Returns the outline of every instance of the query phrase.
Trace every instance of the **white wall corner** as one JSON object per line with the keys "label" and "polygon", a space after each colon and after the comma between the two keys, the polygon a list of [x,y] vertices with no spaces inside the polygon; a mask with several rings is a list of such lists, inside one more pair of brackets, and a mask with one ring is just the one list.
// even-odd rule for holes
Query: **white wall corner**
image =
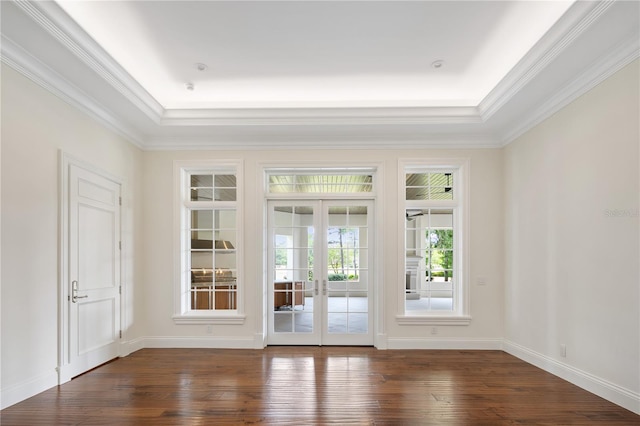
{"label": "white wall corner", "polygon": [[376,349],[381,350],[385,350],[389,349],[388,337],[386,333],[378,333],[375,340],[375,345]]}
{"label": "white wall corner", "polygon": [[42,392],[58,385],[58,373],[54,369],[52,372],[40,376],[34,377],[16,384],[5,388],[0,389],[0,409],[4,409],[38,394]]}
{"label": "white wall corner", "polygon": [[420,337],[416,338],[388,338],[388,349],[406,349],[441,350],[502,350],[502,338],[496,338],[427,338]]}
{"label": "white wall corner", "polygon": [[513,342],[506,340],[504,342],[504,351],[520,359],[546,371],[611,402],[640,415],[640,393],[635,392],[622,387],[565,363],[560,362],[550,357]]}
{"label": "white wall corner", "polygon": [[262,333],[256,333],[254,336],[254,344],[253,349],[264,349],[267,345],[266,335]]}
{"label": "white wall corner", "polygon": [[144,348],[145,340],[144,338],[138,338],[130,340],[121,342],[119,350],[119,357],[125,357],[135,352]]}

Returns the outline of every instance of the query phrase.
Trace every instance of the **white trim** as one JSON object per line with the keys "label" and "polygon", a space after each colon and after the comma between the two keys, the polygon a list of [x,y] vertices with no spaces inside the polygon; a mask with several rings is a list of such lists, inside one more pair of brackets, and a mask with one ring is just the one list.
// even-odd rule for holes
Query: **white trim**
{"label": "white trim", "polygon": [[[590,89],[638,56],[638,50],[619,60],[611,58],[592,68],[540,107],[530,106],[536,112],[524,114],[525,120],[496,129],[497,135],[483,125],[508,105],[529,84],[539,78],[543,71],[553,66],[554,61],[607,13],[617,2],[609,0],[596,2],[576,2],[535,46],[477,106],[426,107],[416,106],[405,107],[389,106],[351,108],[270,106],[263,108],[165,109],[94,41],[54,2],[40,2],[17,0],[13,2],[18,13],[23,13],[51,36],[52,43],[66,49],[153,122],[158,133],[165,124],[188,126],[245,126],[253,124],[285,126],[305,124],[311,134],[316,130],[312,127],[372,124],[421,125],[415,132],[400,134],[396,137],[364,132],[351,140],[339,132],[322,140],[308,140],[298,134],[282,134],[269,140],[259,136],[220,140],[218,136],[188,137],[154,136],[138,127],[127,124],[130,117],[123,117],[92,97],[3,35],[1,45],[3,62],[64,101],[75,107],[136,146],[145,150],[252,149],[379,149],[443,148],[450,149],[498,148],[504,146]],[[471,133],[449,133],[440,126],[450,127],[460,123],[471,129]]]}
{"label": "white trim", "polygon": [[640,415],[640,393],[619,386],[606,380],[562,362],[518,344],[505,339],[503,345],[503,350],[508,353],[526,362],[542,369],[583,389]]}
{"label": "white trim", "polygon": [[0,402],[1,400],[0,410],[4,409],[29,398],[56,386],[58,385],[58,375],[55,371],[28,379],[16,384],[5,387],[1,389]]}
{"label": "white trim", "polygon": [[115,116],[105,109],[102,104],[94,99],[75,85],[60,75],[5,36],[3,34],[0,43],[3,62],[25,77],[68,104],[92,118],[132,144],[139,148],[143,148],[144,144],[143,139],[137,132],[127,126],[119,117]]}
{"label": "white trim", "polygon": [[468,325],[471,319],[470,286],[470,216],[470,184],[471,166],[469,158],[398,158],[397,223],[398,265],[405,265],[405,210],[408,204],[421,203],[412,200],[407,202],[405,195],[405,174],[407,170],[416,169],[446,169],[455,170],[457,193],[463,196],[451,201],[429,201],[429,206],[435,208],[440,207],[455,208],[458,212],[458,223],[453,225],[462,229],[461,238],[461,248],[454,253],[456,261],[460,266],[455,268],[460,280],[457,291],[455,295],[460,301],[457,311],[449,315],[434,312],[430,315],[417,315],[405,312],[405,286],[399,284],[405,282],[404,271],[404,266],[398,268],[398,284],[396,290],[397,297],[396,322],[406,324],[444,324],[445,319],[450,321],[450,325]]}
{"label": "white trim", "polygon": [[163,107],[134,79],[63,10],[54,2],[47,2],[16,0],[15,4],[20,9],[92,70],[121,94],[138,109],[156,123],[160,124],[160,117],[164,111]]}
{"label": "white trim", "polygon": [[525,119],[512,125],[503,137],[500,146],[504,147],[566,106],[586,93],[633,61],[640,57],[640,41],[635,37],[631,37],[605,57],[595,63],[585,71],[575,78],[566,86],[533,111],[528,114]]}
{"label": "white trim", "polygon": [[[268,321],[267,316],[269,312],[267,289],[268,268],[264,267],[268,263],[267,252],[264,247],[268,232],[267,216],[269,200],[287,199],[306,200],[311,199],[316,200],[325,198],[334,200],[359,198],[373,201],[374,222],[373,227],[375,233],[374,260],[372,289],[373,305],[373,345],[377,348],[386,348],[386,342],[384,314],[385,310],[383,291],[384,262],[374,261],[383,258],[384,213],[382,203],[378,200],[384,200],[385,162],[377,161],[358,161],[340,160],[332,161],[328,167],[326,160],[305,160],[297,161],[289,160],[287,161],[266,161],[257,163],[260,184],[257,189],[257,194],[260,199],[260,206],[263,212],[260,225],[262,242],[257,248],[260,252],[257,258],[262,261],[262,265],[257,265],[263,272],[261,276],[263,285],[258,287],[261,294],[262,307],[261,324],[264,334],[264,345],[267,346],[268,330]],[[309,194],[309,198],[302,194],[285,194],[281,196],[268,193],[266,177],[268,170],[282,170],[293,171],[297,169],[316,170],[333,170],[340,169],[362,171],[369,171],[373,174],[372,193],[363,193],[360,198],[356,192],[342,196],[337,196],[333,194]]]}
{"label": "white trim", "polygon": [[175,324],[196,324],[200,325],[204,324],[225,325],[240,325],[244,324],[246,317],[245,315],[192,315],[184,314],[182,315],[175,315],[172,317]]}
{"label": "white trim", "polygon": [[454,134],[446,135],[438,134],[428,131],[416,130],[415,134],[411,136],[402,135],[381,139],[379,134],[363,134],[354,139],[344,139],[338,131],[334,137],[326,137],[321,140],[305,140],[306,136],[298,134],[291,135],[281,134],[276,137],[267,139],[256,137],[252,139],[216,140],[212,137],[195,138],[191,137],[153,137],[145,142],[144,149],[148,151],[162,151],[177,150],[182,151],[205,150],[266,150],[272,151],[293,149],[300,150],[346,150],[351,149],[382,150],[391,149],[395,150],[408,149],[489,149],[499,147],[498,139],[491,135],[481,134]]}
{"label": "white trim", "polygon": [[163,337],[144,337],[144,348],[209,348],[232,349],[262,349],[261,340],[255,337],[214,336],[208,337],[194,337],[190,336],[186,337],[178,336],[167,336]]}
{"label": "white trim", "polygon": [[314,108],[310,107],[292,108],[279,108],[275,107],[259,108],[245,108],[211,109],[206,110],[192,109],[177,110],[171,109],[165,110],[160,124],[174,126],[222,126],[245,125],[273,125],[284,126],[307,125],[357,125],[390,124],[398,125],[409,124],[482,124],[482,119],[476,107],[470,106],[460,106],[458,107],[374,107]]}
{"label": "white trim", "polygon": [[615,1],[609,0],[594,2],[583,1],[574,3],[570,8],[550,30],[537,43],[479,104],[478,109],[484,122],[505,106],[510,100],[544,70],[557,57],[611,6]]}
{"label": "white trim", "polygon": [[[173,279],[174,305],[173,320],[175,324],[243,324],[245,320],[244,309],[246,284],[245,286],[244,255],[245,251],[244,246],[244,161],[240,159],[227,159],[223,160],[173,160],[173,177],[174,189],[173,204],[174,208],[173,231],[173,242],[174,270]],[[237,309],[223,312],[193,311],[187,307],[190,302],[182,300],[184,286],[182,273],[184,252],[182,252],[185,227],[184,211],[190,206],[183,198],[184,192],[187,187],[186,180],[188,173],[193,171],[214,172],[222,171],[231,172],[236,176],[236,201],[227,203],[236,210],[236,233],[238,246],[236,248],[236,271],[238,284],[236,295]],[[211,207],[216,209],[220,207]]]}
{"label": "white trim", "polygon": [[502,338],[411,338],[388,338],[388,349],[412,349],[435,350],[502,350]]}
{"label": "white trim", "polygon": [[[58,327],[58,358],[57,362],[58,380],[58,385],[71,380],[71,375],[67,373],[70,369],[69,338],[68,331],[70,318],[68,313],[69,281],[69,230],[68,226],[69,214],[69,167],[72,165],[76,166],[117,184],[120,188],[120,196],[122,200],[126,200],[126,180],[73,156],[60,149],[58,155],[58,248],[59,252],[58,259]],[[127,310],[123,308],[126,304],[126,297],[128,284],[125,279],[126,263],[123,261],[125,250],[121,249],[119,253],[120,277],[119,281],[121,286],[120,299],[120,316],[119,320],[120,330],[124,329],[127,319],[126,314]],[[127,245],[123,238],[122,227],[123,204],[118,209],[120,216],[119,240],[123,243],[123,248]]]}
{"label": "white trim", "polygon": [[471,324],[472,316],[447,316],[443,315],[439,316],[433,315],[412,315],[396,315],[396,322],[400,325],[446,325],[450,326],[467,325]]}
{"label": "white trim", "polygon": [[137,338],[135,339],[121,342],[120,353],[120,357],[125,357],[137,351],[145,348],[144,343],[144,338]]}

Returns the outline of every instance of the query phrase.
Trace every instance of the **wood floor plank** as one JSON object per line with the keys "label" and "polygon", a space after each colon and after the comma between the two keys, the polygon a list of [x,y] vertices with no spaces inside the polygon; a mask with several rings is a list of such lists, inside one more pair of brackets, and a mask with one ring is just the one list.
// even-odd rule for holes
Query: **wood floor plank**
{"label": "wood floor plank", "polygon": [[59,387],[49,390],[0,412],[0,424],[5,425],[175,425],[205,424],[228,425],[248,424],[269,425],[329,424],[382,425],[640,425],[640,416],[611,403],[501,351],[435,351],[399,350],[379,351],[373,348],[351,347],[269,347],[264,350],[184,349],[145,349],[91,371]]}

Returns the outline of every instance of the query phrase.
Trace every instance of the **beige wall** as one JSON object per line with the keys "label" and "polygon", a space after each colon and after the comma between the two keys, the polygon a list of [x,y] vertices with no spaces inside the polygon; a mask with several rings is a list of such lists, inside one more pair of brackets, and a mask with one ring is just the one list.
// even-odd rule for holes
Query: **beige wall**
{"label": "beige wall", "polygon": [[[506,340],[543,359],[563,363],[637,395],[640,391],[639,241],[639,86],[638,60],[619,72],[505,148],[505,175],[506,247],[505,270],[506,294],[505,304]],[[566,358],[560,354],[560,344],[566,344]]]}
{"label": "beige wall", "polygon": [[126,314],[125,334],[133,337],[142,333],[141,320],[133,305],[137,297],[142,274],[135,262],[140,250],[140,241],[142,152],[86,116],[9,68],[2,66],[2,123],[1,204],[2,259],[1,296],[2,319],[1,328],[1,381],[4,407],[14,396],[35,391],[57,379],[55,368],[58,364],[58,267],[59,149],[124,180],[122,226],[125,261],[123,265],[126,296],[124,309]]}
{"label": "beige wall", "polygon": [[[380,204],[384,268],[379,280],[381,331],[389,346],[450,347],[499,342],[506,336],[506,343],[544,359],[555,360],[637,394],[639,373],[638,214],[638,65],[636,61],[504,149],[462,150],[359,150],[350,151],[302,150],[142,152],[6,66],[2,71],[2,182],[1,382],[4,407],[7,396],[36,392],[51,382],[57,364],[58,264],[58,149],[125,180],[123,229],[125,248],[125,340],[141,346],[184,344],[217,346],[240,341],[255,342],[262,332],[262,233],[264,200],[259,197],[260,163],[321,161],[331,166],[337,159],[379,163],[384,176]],[[403,326],[396,322],[398,290],[404,267],[395,256],[399,252],[397,191],[399,158],[470,158],[470,256],[471,326],[439,326],[434,336],[430,326]],[[209,335],[204,325],[176,325],[173,321],[173,160],[205,158],[244,160],[244,236],[247,321],[242,326],[215,326]],[[559,357],[560,344],[567,344],[567,358]],[[484,287],[476,284],[478,276],[487,279]]]}
{"label": "beige wall", "polygon": [[[370,150],[338,151],[334,150],[211,151],[146,152],[144,158],[145,251],[144,255],[145,285],[145,316],[148,321],[147,334],[155,344],[166,344],[176,338],[218,339],[219,344],[227,345],[236,341],[240,344],[251,346],[263,331],[262,304],[263,285],[262,278],[262,232],[264,201],[259,192],[262,164],[319,161],[328,166],[347,160],[380,164],[384,178],[380,183],[384,194],[378,201],[381,207],[383,226],[382,240],[384,265],[383,274],[379,279],[379,292],[384,307],[381,312],[383,340],[388,338],[390,346],[430,347],[443,339],[459,339],[462,345],[476,345],[475,339],[485,342],[493,339],[495,348],[503,334],[502,300],[504,291],[502,282],[503,254],[502,213],[502,151],[497,149],[479,150]],[[471,312],[473,319],[470,326],[439,326],[435,336],[431,334],[431,326],[398,325],[396,321],[398,286],[404,286],[404,264],[398,265],[397,254],[404,249],[398,246],[398,225],[404,225],[404,217],[398,214],[398,159],[437,158],[470,158],[471,204],[470,237],[471,247]],[[174,258],[173,235],[173,161],[187,159],[240,159],[244,161],[245,183],[244,201],[245,205],[244,230],[246,294],[245,303],[247,318],[243,326],[222,325],[214,327],[213,334],[206,334],[206,325],[175,325],[171,317],[173,310],[173,264]],[[475,286],[476,276],[487,277],[487,286]]]}

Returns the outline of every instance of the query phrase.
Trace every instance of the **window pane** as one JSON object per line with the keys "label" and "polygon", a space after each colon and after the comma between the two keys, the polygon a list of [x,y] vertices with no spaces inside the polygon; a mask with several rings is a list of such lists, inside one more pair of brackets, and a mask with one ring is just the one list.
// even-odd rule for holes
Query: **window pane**
{"label": "window pane", "polygon": [[227,253],[215,252],[215,263],[216,269],[223,270],[232,269],[236,269],[236,253]]}
{"label": "window pane", "polygon": [[216,188],[214,193],[215,197],[215,201],[236,201],[236,189],[224,189]]}
{"label": "window pane", "polygon": [[369,193],[373,191],[373,176],[370,174],[307,174],[269,175],[269,191],[272,193]]}
{"label": "window pane", "polygon": [[234,175],[216,175],[215,178],[215,187],[218,188],[236,188],[236,176]]}
{"label": "window pane", "polygon": [[453,209],[408,209],[406,213],[405,238],[406,268],[405,272],[406,300],[406,311],[425,311],[449,309],[453,308],[453,253],[454,246]]}
{"label": "window pane", "polygon": [[202,229],[209,230],[213,229],[213,210],[191,210],[191,229]]}
{"label": "window pane", "polygon": [[190,180],[191,186],[192,188],[205,187],[209,188],[213,187],[213,176],[208,174],[206,175],[191,175]]}
{"label": "window pane", "polygon": [[212,251],[191,251],[191,269],[206,269],[211,271],[213,268],[213,258]]}
{"label": "window pane", "polygon": [[449,172],[442,173],[406,173],[406,200],[453,200],[454,187],[453,174]]}
{"label": "window pane", "polygon": [[425,186],[425,188],[408,188],[407,186],[406,191],[406,200],[423,200],[428,199],[428,190]]}
{"label": "window pane", "polygon": [[213,249],[213,231],[191,231],[191,249]]}
{"label": "window pane", "polygon": [[199,188],[195,189],[191,189],[191,201],[212,201],[213,199],[213,190],[210,188]]}
{"label": "window pane", "polygon": [[236,228],[236,210],[215,210],[215,219],[216,229],[228,229],[232,230]]}

